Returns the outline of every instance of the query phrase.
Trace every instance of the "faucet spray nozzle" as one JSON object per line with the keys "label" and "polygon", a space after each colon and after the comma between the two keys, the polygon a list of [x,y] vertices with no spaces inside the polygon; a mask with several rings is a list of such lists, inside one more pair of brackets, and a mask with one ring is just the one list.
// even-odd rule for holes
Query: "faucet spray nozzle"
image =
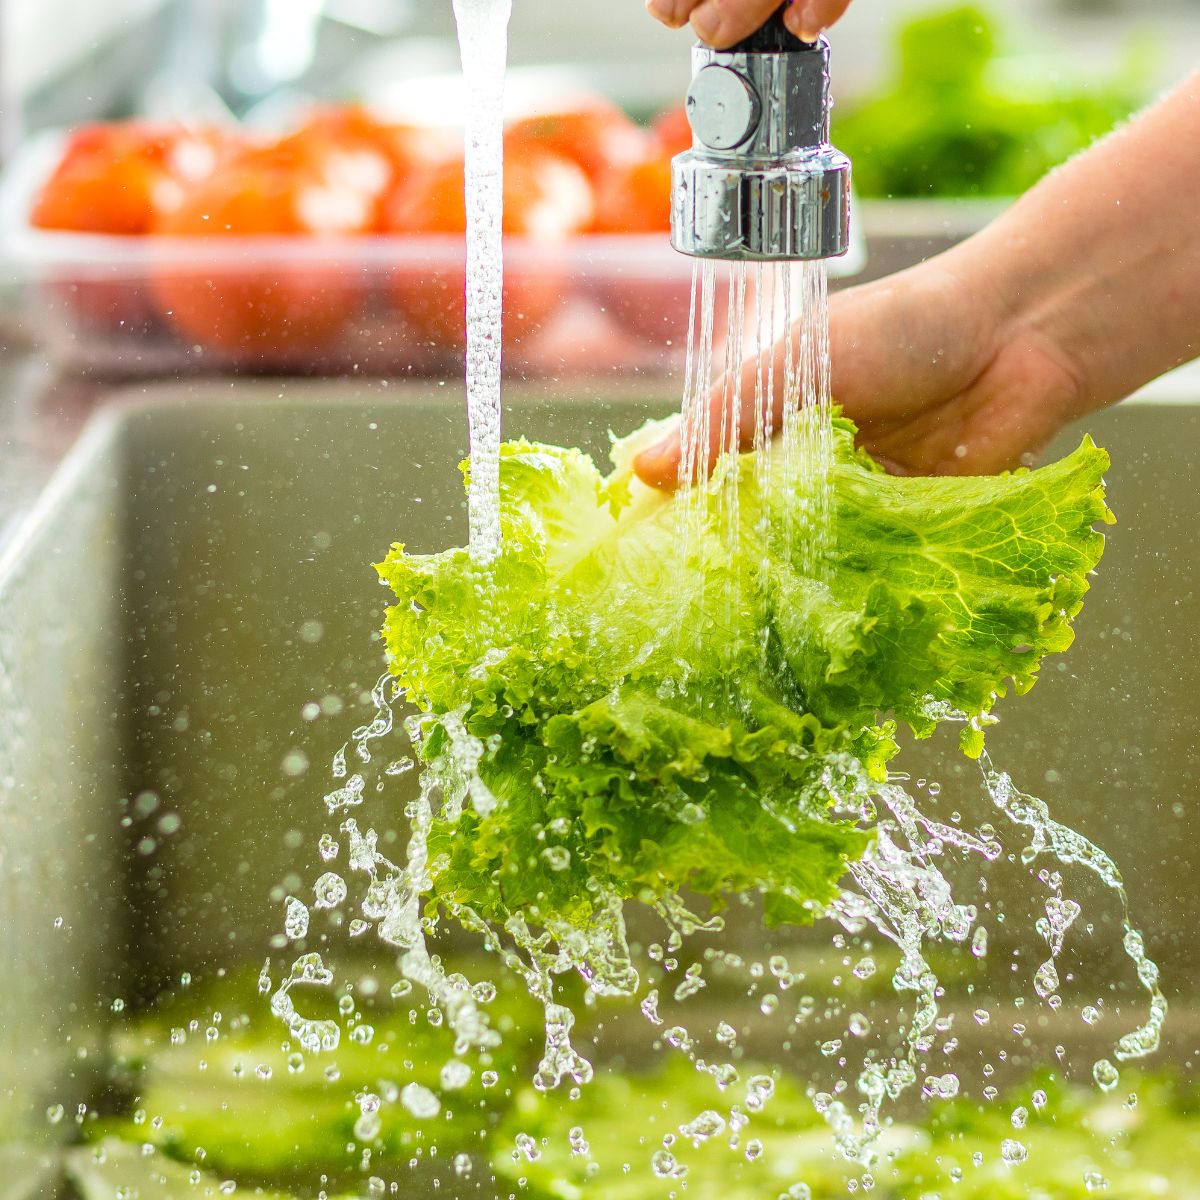
{"label": "faucet spray nozzle", "polygon": [[675,158],[672,165],[672,246],[686,254],[706,258],[756,260],[820,259],[843,255],[849,247],[849,160],[829,143],[829,44],[823,37],[816,43],[802,42],[785,29],[779,11],[759,32],[726,52],[699,43],[693,50],[693,79],[687,95],[687,112],[693,133],[693,148]]}

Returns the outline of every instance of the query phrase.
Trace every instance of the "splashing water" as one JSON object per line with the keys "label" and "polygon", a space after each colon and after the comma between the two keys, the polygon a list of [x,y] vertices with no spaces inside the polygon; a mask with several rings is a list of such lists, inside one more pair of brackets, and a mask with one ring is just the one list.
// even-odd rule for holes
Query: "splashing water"
{"label": "splashing water", "polygon": [[500,549],[499,498],[499,454],[501,419],[502,313],[503,99],[511,0],[453,0],[467,94],[465,156],[466,216],[466,382],[471,462],[469,499],[470,547],[476,561],[489,562]]}
{"label": "splashing water", "polygon": [[[350,900],[350,880],[364,881],[351,934],[372,930],[394,951],[404,986],[421,988],[455,1034],[455,1054],[486,1053],[500,1041],[486,1010],[491,980],[470,981],[429,951],[428,938],[446,918],[475,933],[523,982],[545,1010],[545,1047],[532,1082],[541,1090],[590,1081],[593,1067],[571,1043],[576,1014],[557,999],[556,976],[580,974],[590,995],[638,998],[644,975],[657,982],[635,1004],[666,1051],[683,1054],[724,1092],[739,1081],[734,1026],[719,1021],[714,1052],[670,1010],[706,993],[709,966],[746,977],[768,1026],[802,976],[777,955],[765,966],[712,946],[682,971],[681,955],[694,939],[722,935],[723,916],[698,917],[673,893],[653,904],[667,935],[636,954],[619,897],[597,897],[600,916],[584,929],[556,923],[535,934],[518,915],[498,929],[467,907],[446,902],[443,917],[427,913],[424,902],[432,887],[429,836],[435,816],[451,822],[469,807],[483,816],[498,802],[477,771],[489,747],[466,730],[460,713],[395,721],[393,708],[404,699],[389,675],[374,690],[375,717],[352,733],[353,752],[364,769],[347,778],[346,746],[334,758],[335,787],[324,799],[338,828],[323,835],[314,908],[335,911]],[[782,468],[798,501],[785,532],[794,560],[818,578],[837,537],[831,494],[832,449],[827,278],[824,263],[731,264],[726,278],[708,261],[695,264],[681,426],[679,537],[685,547],[696,544],[707,513],[695,482],[715,468],[718,524],[730,557],[738,555],[740,447],[754,446],[756,473]],[[860,1012],[848,1015],[844,1037],[819,1036],[820,1052],[839,1070],[847,1065],[847,1043],[864,1047],[853,1087],[840,1078],[812,1095],[843,1154],[871,1178],[886,1105],[916,1087],[929,1099],[957,1096],[960,1077],[931,1056],[952,1022],[929,950],[940,943],[987,956],[987,934],[977,906],[956,895],[940,864],[947,856],[993,862],[1003,854],[1002,838],[986,820],[973,829],[941,818],[896,775],[881,787],[849,769],[846,795],[830,789],[836,815],[853,818],[876,835],[866,855],[850,867],[841,892],[822,914],[838,938],[874,930],[900,953],[891,984],[903,1004],[903,1024],[873,1041],[873,1022]],[[509,0],[454,0],[470,100],[467,135],[467,391],[471,446],[470,545],[474,560],[487,564],[499,550],[502,93]],[[1044,856],[1064,868],[1082,867],[1116,895],[1123,911],[1124,949],[1151,1004],[1147,1021],[1114,1044],[1118,1063],[1156,1050],[1167,1009],[1156,969],[1131,921],[1117,866],[1098,847],[1052,819],[1044,803],[1024,794],[983,756],[983,792],[992,811],[1028,840],[1020,859],[1028,867]],[[1057,961],[1081,911],[1059,870],[1037,872],[1048,894],[1034,930],[1047,949],[1030,974],[1033,993],[1052,1013],[1063,1006]],[[382,854],[379,834],[345,811],[390,788],[420,758],[436,722],[442,750],[422,763],[416,796],[405,801],[409,837],[401,862]],[[305,1019],[291,994],[295,988],[333,986],[333,973],[315,953],[301,954],[272,995],[272,1008],[306,1051],[331,1050],[340,1040],[337,1022]],[[772,1079],[755,1075],[725,1113],[707,1108],[679,1131],[690,1145],[727,1134],[732,1148],[772,1099]],[[441,1101],[434,1092],[410,1082],[405,1103],[413,1113],[434,1116]],[[295,941],[307,934],[309,910],[290,897],[285,921]],[[791,1029],[816,1019],[816,998],[792,999]],[[1119,1069],[1103,1057],[1091,1072],[1101,1090],[1115,1088]],[[653,1169],[674,1178],[677,1150],[664,1145]],[[399,736],[410,744],[376,763],[377,743]],[[866,980],[878,967],[866,954],[851,973]],[[1008,1139],[1002,1157],[1016,1161],[1025,1152],[1022,1143]],[[723,339],[715,315],[720,291],[726,293]],[[347,872],[328,870],[345,846]],[[740,603],[732,581],[725,603]],[[789,1194],[810,1194],[801,1182]]]}

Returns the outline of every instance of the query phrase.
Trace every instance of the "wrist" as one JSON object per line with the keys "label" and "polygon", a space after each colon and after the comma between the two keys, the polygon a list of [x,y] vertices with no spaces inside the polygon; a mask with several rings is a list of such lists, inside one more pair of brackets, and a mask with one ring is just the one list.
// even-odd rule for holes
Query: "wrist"
{"label": "wrist", "polygon": [[1030,373],[1038,382],[1043,404],[1049,407],[1058,421],[1065,425],[1122,397],[1108,394],[1101,385],[1105,375],[1085,321],[1094,308],[1087,294],[1089,275],[1065,269],[1057,258],[1043,256],[1037,240],[1021,233],[1022,216],[1010,212],[940,257],[944,269],[959,279],[977,312],[976,321],[987,332],[984,341],[990,362],[1002,357],[1025,357],[1034,366]]}

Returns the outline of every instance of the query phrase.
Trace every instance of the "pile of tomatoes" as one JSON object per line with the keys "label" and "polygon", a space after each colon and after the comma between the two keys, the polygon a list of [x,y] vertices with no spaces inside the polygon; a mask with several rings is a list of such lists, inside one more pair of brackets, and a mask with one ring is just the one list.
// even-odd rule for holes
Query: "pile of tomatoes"
{"label": "pile of tomatoes", "polygon": [[[185,266],[167,252],[137,289],[101,282],[75,288],[75,303],[89,323],[117,327],[157,320],[186,342],[228,354],[271,356],[328,345],[371,312],[386,307],[399,316],[409,337],[446,351],[462,347],[464,283],[460,256],[456,273],[395,266],[365,279],[363,270],[338,261],[338,247],[365,236],[461,235],[465,228],[462,145],[452,133],[389,122],[356,105],[316,109],[296,130],[269,141],[243,130],[131,121],[86,126],[70,134],[60,160],[35,199],[30,222],[39,228],[141,238],[215,239],[300,237],[319,240],[324,252],[263,260],[248,252],[241,261],[231,239],[207,263],[202,253]],[[667,113],[647,129],[607,102],[592,97],[565,110],[511,122],[505,134],[504,232],[549,248],[582,234],[661,234],[669,228],[670,158],[691,142],[683,112]],[[551,252],[539,268],[510,271],[505,286],[506,343],[534,337],[557,305],[565,282]]]}

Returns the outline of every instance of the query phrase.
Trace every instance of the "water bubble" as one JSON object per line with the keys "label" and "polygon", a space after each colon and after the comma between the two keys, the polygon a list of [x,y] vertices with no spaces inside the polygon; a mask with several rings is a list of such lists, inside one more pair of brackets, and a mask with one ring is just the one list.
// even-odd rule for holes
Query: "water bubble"
{"label": "water bubble", "polygon": [[463,1152],[456,1154],[453,1160],[453,1168],[455,1175],[461,1178],[465,1178],[470,1176],[472,1169],[472,1160],[469,1154]]}
{"label": "water bubble", "polygon": [[498,1082],[499,1077],[497,1072],[493,1070],[486,1070],[481,1073],[480,1082],[484,1088],[490,1088],[495,1086]]}
{"label": "water bubble", "polygon": [[1093,1170],[1089,1170],[1084,1173],[1083,1180],[1085,1187],[1088,1192],[1095,1192],[1107,1189],[1109,1185],[1107,1179],[1100,1173]]}
{"label": "water bubble", "polygon": [[869,978],[875,974],[877,968],[874,959],[869,955],[863,957],[852,969],[852,973],[856,978],[864,980]]}
{"label": "water bubble", "polygon": [[406,979],[401,979],[392,984],[390,991],[390,995],[395,999],[399,999],[411,993],[412,989],[412,982]]}
{"label": "water bubble", "polygon": [[318,851],[323,861],[328,862],[336,858],[339,852],[340,848],[338,841],[330,834],[326,832],[321,835],[318,842]]}
{"label": "water bubble", "polygon": [[61,1103],[47,1107],[46,1116],[48,1122],[53,1125],[57,1125],[63,1120],[65,1113],[65,1108]]}
{"label": "water bubble", "polygon": [[1101,1013],[1095,1006],[1089,1005],[1083,1008],[1081,1012],[1081,1017],[1084,1022],[1089,1025],[1095,1025],[1101,1018]]}
{"label": "water bubble", "polygon": [[870,1031],[871,1027],[869,1019],[863,1014],[858,1012],[851,1014],[848,1023],[848,1031],[852,1036],[859,1037],[866,1036]]}
{"label": "water bubble", "polygon": [[729,1045],[733,1045],[736,1041],[737,1034],[735,1029],[730,1025],[724,1022],[720,1022],[717,1027],[716,1032],[716,1040],[720,1043]]}
{"label": "water bubble", "polygon": [[745,1156],[748,1161],[754,1161],[762,1155],[763,1149],[763,1143],[757,1139],[752,1139],[747,1142],[744,1153]]}
{"label": "water bubble", "polygon": [[303,1055],[298,1052],[292,1052],[287,1059],[287,1069],[290,1074],[297,1074],[303,1071],[305,1063]]}
{"label": "water bubble", "polygon": [[976,929],[971,942],[971,953],[976,957],[983,957],[986,955],[988,946],[988,936],[986,926],[979,925]]}
{"label": "water bubble", "polygon": [[982,1008],[975,1010],[973,1015],[976,1022],[981,1026],[987,1025],[990,1020],[990,1014],[988,1010]]}
{"label": "water bubble", "polygon": [[585,1137],[582,1127],[574,1126],[568,1130],[568,1142],[572,1155],[581,1156],[589,1153],[590,1147]]}
{"label": "water bubble", "polygon": [[374,1028],[368,1024],[358,1024],[350,1033],[350,1040],[357,1044],[364,1045],[369,1044],[373,1038],[374,1034]]}
{"label": "water bubble", "polygon": [[1041,1089],[1037,1089],[1032,1094],[1031,1100],[1034,1110],[1040,1112],[1046,1108],[1048,1101],[1047,1093]]}
{"label": "water bubble", "polygon": [[1018,1106],[1012,1113],[1010,1118],[1011,1124],[1014,1129],[1022,1129],[1027,1125],[1029,1114],[1027,1109],[1023,1106]]}
{"label": "water bubble", "polygon": [[1099,1088],[1105,1092],[1111,1091],[1119,1084],[1119,1073],[1116,1067],[1107,1059],[1100,1059],[1094,1063],[1092,1072],[1094,1080]]}

